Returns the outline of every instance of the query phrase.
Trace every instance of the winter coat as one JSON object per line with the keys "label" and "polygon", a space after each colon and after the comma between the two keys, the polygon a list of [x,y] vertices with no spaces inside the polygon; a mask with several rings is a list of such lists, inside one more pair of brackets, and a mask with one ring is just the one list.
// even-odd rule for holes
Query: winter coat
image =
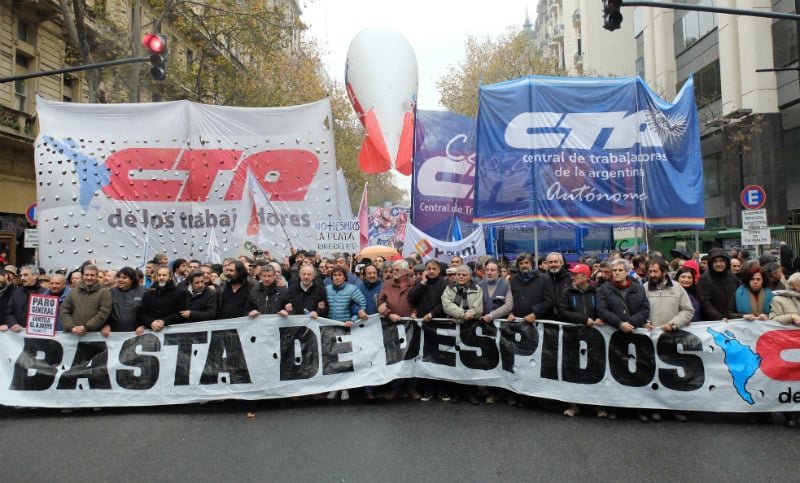
{"label": "winter coat", "polygon": [[522,272],[511,278],[510,282],[513,299],[512,313],[515,317],[522,318],[532,313],[538,318],[544,318],[552,313],[553,307],[557,302],[555,298],[555,291],[552,280],[547,275],[536,270],[532,270],[529,277],[525,277]]}
{"label": "winter coat", "polygon": [[[321,317],[328,317],[329,307],[327,301],[327,292],[325,286],[320,282],[315,280],[307,290],[304,290],[300,282],[296,281],[289,285],[288,303],[292,303],[292,310],[291,314],[298,315],[302,315],[309,312],[315,312]],[[319,303],[324,301],[324,309],[319,309]]]}
{"label": "winter coat", "polygon": [[471,281],[465,285],[460,285],[455,283],[449,284],[442,295],[442,306],[446,315],[462,322],[467,311],[471,312],[474,318],[480,317],[483,313],[483,296],[481,288]]}
{"label": "winter coat", "polygon": [[598,291],[598,314],[603,322],[618,329],[621,322],[627,322],[636,327],[643,327],[649,319],[649,304],[643,285],[628,277],[630,284],[626,290],[620,289],[613,283],[604,283]]}
{"label": "winter coat", "polygon": [[[201,293],[197,294],[187,291],[189,295],[188,304],[188,309],[190,312],[188,322],[194,322],[210,320],[214,320],[218,311],[218,304],[219,298],[216,291],[210,287],[206,287]],[[181,321],[187,321],[185,318]]]}
{"label": "winter coat", "polygon": [[[750,302],[750,290],[743,285],[737,288],[735,294],[735,298],[736,312],[743,315],[748,314],[755,314]],[[774,292],[768,288],[762,288],[763,295],[763,303],[761,307],[761,314],[769,314],[772,300],[774,296]]]}
{"label": "winter coat", "polygon": [[511,312],[513,305],[513,297],[508,280],[500,278],[490,283],[489,279],[483,278],[478,284],[482,291],[483,297],[483,309],[484,313],[489,315],[493,320],[506,317]]}
{"label": "winter coat", "polygon": [[140,286],[126,291],[121,290],[117,287],[110,289],[112,302],[112,311],[108,321],[113,332],[128,332],[135,331],[139,325],[139,312],[146,290],[145,288]]}
{"label": "winter coat", "polygon": [[326,287],[328,305],[329,309],[327,318],[343,322],[354,319],[351,308],[352,304],[356,304],[360,310],[366,309],[366,301],[362,292],[354,285],[346,282],[339,286],[332,284]]}
{"label": "winter coat", "polygon": [[261,283],[250,291],[247,311],[256,310],[262,314],[277,314],[286,305],[288,298],[288,289],[285,287],[278,287],[276,283],[266,286]]}
{"label": "winter coat", "polygon": [[242,283],[235,293],[232,288],[232,284],[228,281],[221,289],[219,293],[217,319],[225,319],[242,317],[247,315],[247,304],[252,286],[247,282]]}
{"label": "winter coat", "polygon": [[800,293],[789,290],[783,291],[776,291],[772,300],[769,315],[770,319],[782,324],[793,324],[792,314],[800,313]]}
{"label": "winter coat", "polygon": [[554,295],[554,305],[550,314],[545,317],[550,318],[556,320],[560,320],[558,316],[559,314],[559,302],[564,292],[568,290],[572,285],[572,277],[565,264],[560,270],[560,271],[554,274],[549,271],[546,272],[548,277],[553,281]]}
{"label": "winter coat", "polygon": [[409,300],[416,311],[417,317],[422,318],[429,314],[434,318],[441,318],[445,315],[442,306],[442,295],[447,285],[447,281],[442,277],[438,277],[434,279],[427,279],[425,285],[418,280],[409,292]]}
{"label": "winter coat", "polygon": [[[708,254],[709,268],[701,276],[697,284],[698,292],[701,308],[701,319],[712,321],[739,317],[735,307],[735,294],[738,284],[736,277],[730,273],[730,255],[721,248],[712,248]],[[713,259],[722,256],[726,261],[726,267],[723,272],[716,272],[711,265]]]}
{"label": "winter coat", "polygon": [[[60,307],[63,303],[66,298],[69,294],[71,290],[70,286],[66,286],[59,296],[58,306]],[[61,323],[60,316],[60,311],[56,316],[56,332],[63,332],[63,327]],[[45,295],[55,295],[49,289],[45,291]],[[0,303],[0,308],[2,305]]]}
{"label": "winter coat", "polygon": [[169,325],[184,322],[179,312],[187,309],[189,304],[189,296],[188,291],[177,288],[172,281],[168,281],[165,286],[162,287],[157,284],[152,287],[144,294],[140,310],[140,321],[146,328],[150,328],[151,324],[156,320],[163,320],[165,325]]}
{"label": "winter coat", "polygon": [[409,293],[414,286],[414,279],[409,277],[404,280],[397,281],[392,279],[384,283],[383,287],[378,297],[377,304],[379,307],[385,302],[390,312],[401,317],[410,317],[415,310],[409,299]]}
{"label": "winter coat", "polygon": [[378,297],[384,285],[383,280],[379,280],[373,283],[371,283],[366,281],[359,287],[366,299],[366,312],[369,314],[373,314],[377,313],[377,309],[378,303],[377,304]]}
{"label": "winter coat", "polygon": [[113,304],[110,290],[97,284],[87,288],[85,283],[81,282],[71,290],[60,309],[61,321],[65,332],[77,326],[84,326],[87,331],[99,331],[107,321],[111,313]]}
{"label": "winter coat", "polygon": [[656,327],[666,323],[671,324],[674,329],[678,329],[687,326],[692,320],[694,313],[694,309],[688,294],[679,284],[673,283],[671,279],[665,278],[661,284],[656,284],[651,281],[646,284],[646,293],[650,308],[649,319]]}
{"label": "winter coat", "polygon": [[584,291],[574,285],[570,285],[562,294],[560,301],[558,320],[569,323],[585,325],[589,318],[594,319],[598,318],[598,300],[597,290],[590,285]]}
{"label": "winter coat", "polygon": [[48,290],[37,283],[30,287],[19,286],[13,292],[10,297],[9,304],[6,309],[4,323],[10,327],[17,324],[23,327],[27,326],[29,302],[29,296],[32,294],[44,294]]}

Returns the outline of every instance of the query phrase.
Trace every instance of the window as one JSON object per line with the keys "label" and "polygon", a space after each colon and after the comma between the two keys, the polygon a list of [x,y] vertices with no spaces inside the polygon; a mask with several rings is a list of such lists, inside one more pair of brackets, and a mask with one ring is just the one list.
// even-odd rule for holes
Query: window
{"label": "window", "polygon": [[718,152],[708,156],[705,156],[703,160],[704,190],[705,198],[709,198],[719,196],[721,192],[720,187],[720,167],[721,153]]}
{"label": "window", "polygon": [[636,51],[635,68],[636,74],[640,76],[646,82],[645,73],[644,46],[643,37],[643,33],[641,33],[635,38],[636,44]]}
{"label": "window", "polygon": [[[20,111],[27,111],[27,86],[25,80],[17,80],[15,83],[15,108]],[[28,73],[29,59],[25,56],[18,53],[15,58],[16,70],[16,75],[19,75]]]}
{"label": "window", "polygon": [[[697,42],[707,34],[716,28],[716,20],[714,14],[710,12],[684,11],[676,11],[673,29],[676,56]],[[690,0],[676,3],[681,3],[699,5],[712,5],[711,0]]]}
{"label": "window", "polygon": [[[721,86],[719,60],[716,60],[694,73],[694,79],[695,99],[698,108],[702,107],[718,100],[721,98]],[[685,79],[676,85],[676,92],[680,90],[686,80]]]}
{"label": "window", "polygon": [[786,67],[797,61],[798,57],[798,48],[797,29],[796,22],[789,20],[778,20],[772,24],[773,52],[774,67]]}
{"label": "window", "polygon": [[30,32],[29,25],[25,22],[20,20],[17,24],[17,39],[24,42],[29,43],[29,38]]}

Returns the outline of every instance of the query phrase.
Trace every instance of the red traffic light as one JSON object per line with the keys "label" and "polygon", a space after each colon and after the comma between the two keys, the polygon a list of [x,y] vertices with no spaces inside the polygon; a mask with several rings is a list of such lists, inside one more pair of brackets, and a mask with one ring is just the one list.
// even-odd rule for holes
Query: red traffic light
{"label": "red traffic light", "polygon": [[167,45],[167,40],[165,36],[156,34],[145,34],[142,38],[142,45],[151,53],[156,54],[160,54],[166,51]]}

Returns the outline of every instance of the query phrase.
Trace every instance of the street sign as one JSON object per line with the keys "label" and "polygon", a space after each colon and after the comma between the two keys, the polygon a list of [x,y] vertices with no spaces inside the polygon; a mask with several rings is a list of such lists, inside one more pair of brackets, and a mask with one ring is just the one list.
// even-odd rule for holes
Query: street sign
{"label": "street sign", "polygon": [[747,185],[742,191],[740,196],[741,202],[744,208],[750,210],[756,210],[762,208],[766,201],[766,193],[762,186],[756,185]]}
{"label": "street sign", "polygon": [[39,238],[38,229],[25,229],[24,234],[24,244],[25,248],[38,248],[39,244]]}
{"label": "street sign", "polygon": [[38,221],[36,218],[36,213],[37,203],[31,203],[26,210],[25,215],[28,223],[33,225],[37,225]]}
{"label": "street sign", "polygon": [[742,246],[754,246],[771,244],[771,240],[769,227],[767,223],[767,216],[766,209],[759,209],[755,210],[742,211],[742,223],[741,242]]}

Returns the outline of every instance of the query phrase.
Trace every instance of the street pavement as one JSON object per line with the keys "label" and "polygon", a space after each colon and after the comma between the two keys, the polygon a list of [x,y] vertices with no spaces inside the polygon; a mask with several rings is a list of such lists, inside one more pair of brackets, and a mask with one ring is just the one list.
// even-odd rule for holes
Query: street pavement
{"label": "street pavement", "polygon": [[800,428],[784,427],[781,415],[774,415],[772,424],[748,424],[742,415],[693,414],[689,423],[668,420],[643,424],[628,414],[615,421],[596,419],[590,409],[571,419],[561,415],[560,407],[545,409],[531,404],[523,408],[500,404],[475,406],[434,401],[424,403],[405,400],[375,403],[310,401],[241,401],[165,407],[77,410],[66,415],[57,410],[0,409],[0,479],[9,482],[165,481],[220,482],[259,481],[293,482],[520,481],[681,481],[797,481],[800,468]]}

